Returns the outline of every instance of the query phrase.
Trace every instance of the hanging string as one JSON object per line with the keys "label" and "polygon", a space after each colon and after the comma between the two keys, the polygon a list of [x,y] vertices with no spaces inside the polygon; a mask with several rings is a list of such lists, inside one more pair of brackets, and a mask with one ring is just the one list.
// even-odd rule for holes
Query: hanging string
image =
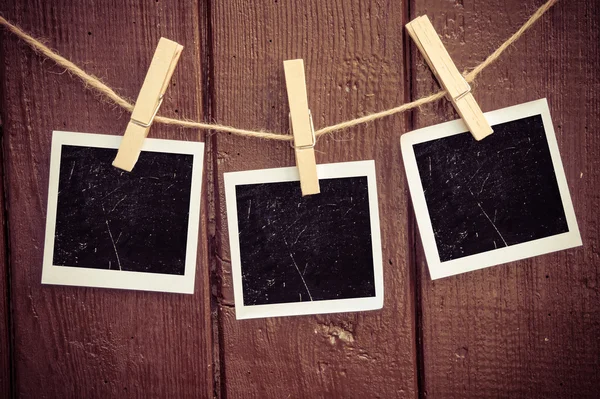
{"label": "hanging string", "polygon": [[[71,61],[65,58],[2,17],[0,15],[0,24],[17,36],[37,52],[54,62],[82,81],[86,87],[94,90],[129,112],[133,111],[133,105],[96,77],[87,73]],[[439,100],[446,96],[446,91],[440,91],[405,104],[386,110],[369,114],[361,117],[322,128],[314,132],[317,137],[346,129],[410,110]],[[291,135],[260,131],[247,130],[225,125],[183,120],[157,116],[153,122],[182,127],[210,130],[217,132],[226,132],[241,136],[272,140],[289,141],[293,139]],[[537,21],[546,12],[559,0],[549,0],[543,5],[510,37],[480,64],[464,76],[467,82],[472,82],[487,67],[493,63]]]}

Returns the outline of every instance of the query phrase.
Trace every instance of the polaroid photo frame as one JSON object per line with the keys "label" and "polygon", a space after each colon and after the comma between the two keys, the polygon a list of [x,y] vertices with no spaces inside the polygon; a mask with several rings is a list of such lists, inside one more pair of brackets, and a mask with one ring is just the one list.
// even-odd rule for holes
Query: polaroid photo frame
{"label": "polaroid photo frame", "polygon": [[132,172],[126,172],[111,166],[123,136],[54,131],[52,140],[45,242],[42,277],[42,284],[49,284],[139,290],[193,294],[194,289],[201,195],[204,144],[199,142],[145,139],[139,160]]}
{"label": "polaroid photo frame", "polygon": [[236,314],[237,319],[362,311],[380,309],[383,305],[383,279],[381,243],[375,165],[373,160],[317,165],[321,194],[302,197],[297,167],[293,167],[225,173],[224,177]]}
{"label": "polaroid photo frame", "polygon": [[581,239],[559,152],[547,102],[543,99],[486,113],[486,117],[495,133],[477,143],[472,137],[461,119],[413,131],[401,137],[402,154],[414,209],[431,277],[436,279],[549,253],[582,245]]}

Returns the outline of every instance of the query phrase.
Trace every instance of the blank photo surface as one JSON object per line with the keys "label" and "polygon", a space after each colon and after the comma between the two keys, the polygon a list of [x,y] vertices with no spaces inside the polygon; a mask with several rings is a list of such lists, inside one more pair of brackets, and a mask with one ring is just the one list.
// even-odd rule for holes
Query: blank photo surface
{"label": "blank photo surface", "polygon": [[414,145],[415,156],[441,261],[445,261],[567,232],[568,228],[566,218],[546,137],[541,115],[534,115],[529,117],[494,125],[494,134],[480,141],[475,141],[468,133],[455,135]]}
{"label": "blank photo surface", "polygon": [[146,139],[138,161],[130,173],[111,166],[122,138],[117,136],[64,132],[53,132],[42,283],[51,284],[193,293],[198,235],[203,153],[203,143],[166,140]]}
{"label": "blank photo surface", "polygon": [[57,205],[53,265],[180,275],[185,273],[185,265],[193,156],[188,154],[178,154],[143,151],[132,173],[125,172],[110,165],[116,154],[116,149],[84,147],[63,145],[61,153],[60,180]]}
{"label": "blank photo surface", "polygon": [[[320,180],[321,194],[302,197],[298,182],[267,183],[252,185],[241,185],[236,187],[241,262],[243,266],[243,277],[244,305],[354,298],[375,296],[375,288],[367,180],[365,176]],[[282,285],[273,284],[281,279]],[[298,201],[290,201],[294,197]]]}
{"label": "blank photo surface", "polygon": [[479,142],[474,139],[460,120],[420,129],[402,136],[401,141],[404,163],[418,225],[431,275],[434,279],[582,245],[547,103],[544,99],[484,114],[495,132]]}
{"label": "blank photo surface", "polygon": [[232,258],[232,267],[237,318],[246,318],[368,310],[381,308],[383,293],[381,254],[374,163],[370,161],[318,165],[320,193],[302,197],[296,167],[227,173],[225,179],[228,221]]}

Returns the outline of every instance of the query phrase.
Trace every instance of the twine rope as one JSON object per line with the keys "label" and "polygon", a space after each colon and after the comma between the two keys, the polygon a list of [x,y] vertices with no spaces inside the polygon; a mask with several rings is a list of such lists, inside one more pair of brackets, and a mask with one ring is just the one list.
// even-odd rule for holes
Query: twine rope
{"label": "twine rope", "polygon": [[[27,44],[35,51],[54,62],[81,80],[87,88],[91,88],[127,111],[132,112],[135,106],[118,94],[110,87],[97,77],[86,72],[72,62],[51,49],[47,46],[4,18],[0,15],[0,24]],[[448,94],[443,90],[438,92],[387,110],[377,112],[322,128],[314,132],[316,137],[322,136],[404,112],[441,99]],[[215,124],[156,116],[154,122],[187,128],[210,130],[217,132],[226,132],[241,136],[271,140],[288,141],[292,140],[292,136],[288,134],[283,134],[261,131],[248,130],[220,124]],[[511,36],[481,63],[472,70],[464,75],[467,82],[472,83],[482,71],[494,62],[559,0],[548,0]]]}

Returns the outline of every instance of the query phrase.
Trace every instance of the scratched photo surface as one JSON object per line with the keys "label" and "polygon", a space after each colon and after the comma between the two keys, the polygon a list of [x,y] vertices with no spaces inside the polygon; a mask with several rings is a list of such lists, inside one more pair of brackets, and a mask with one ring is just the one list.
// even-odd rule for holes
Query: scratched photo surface
{"label": "scratched photo surface", "polygon": [[193,155],[150,152],[143,151],[133,171],[126,172],[111,166],[117,150],[63,145],[61,155],[53,264],[57,266],[64,266],[180,275],[184,274],[188,226]]}
{"label": "scratched photo surface", "polygon": [[256,305],[371,297],[375,296],[374,273],[367,177],[320,179],[321,194],[302,197],[299,181],[243,185],[236,186],[237,211],[244,305]]}
{"label": "scratched photo surface", "polygon": [[568,228],[541,116],[537,115],[493,126],[494,133],[481,141],[476,142],[468,132],[414,145],[414,151],[439,254],[442,262],[567,232]]}

